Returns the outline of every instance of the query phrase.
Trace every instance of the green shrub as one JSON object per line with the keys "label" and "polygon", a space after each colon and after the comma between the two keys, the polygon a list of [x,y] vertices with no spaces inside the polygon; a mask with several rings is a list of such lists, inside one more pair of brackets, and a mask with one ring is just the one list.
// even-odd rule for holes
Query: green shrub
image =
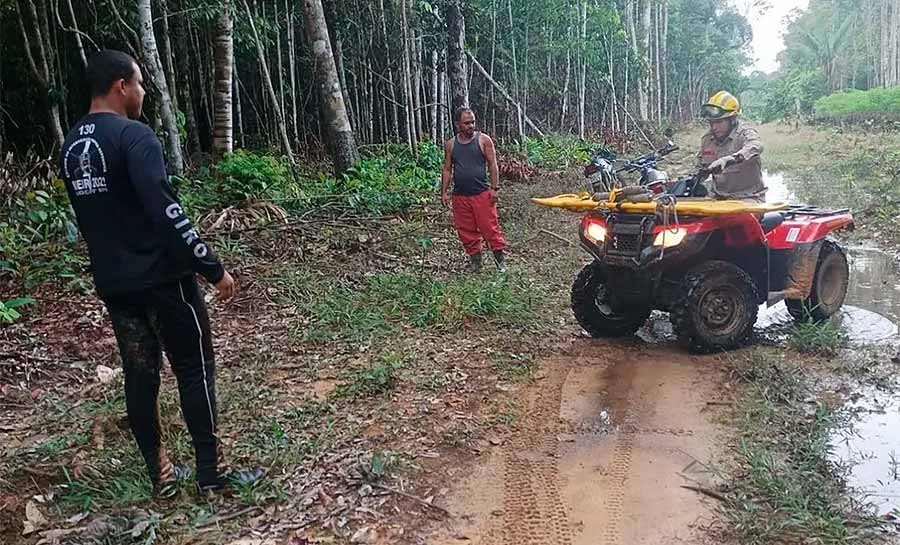
{"label": "green shrub", "polygon": [[300,184],[298,197],[288,196],[285,203],[288,208],[300,212],[332,202],[348,207],[358,213],[376,215],[404,213],[414,206],[425,202],[435,194],[443,160],[442,152],[432,141],[421,142],[414,155],[405,145],[391,144],[369,147],[361,161],[337,178],[322,175],[316,180],[305,180]]}
{"label": "green shrub", "polygon": [[290,169],[282,160],[272,156],[256,154],[245,150],[238,150],[233,153],[227,155],[214,167],[219,179],[218,192],[223,202],[234,203],[255,199],[265,199],[272,194],[274,188],[284,187],[290,179]]}
{"label": "green shrub", "polygon": [[549,135],[544,138],[526,138],[525,148],[528,160],[532,165],[548,170],[563,170],[576,165],[583,165],[590,160],[593,147],[590,143],[583,141],[573,136],[557,135]]}
{"label": "green shrub", "polygon": [[900,86],[891,88],[874,88],[867,91],[852,90],[837,93],[821,98],[815,102],[815,115],[818,120],[834,122],[839,121],[856,122],[877,121],[900,121]]}
{"label": "green shrub", "polygon": [[9,218],[19,233],[29,244],[57,240],[67,240],[73,243],[77,240],[78,231],[74,221],[74,212],[71,207],[63,182],[57,179],[49,187],[28,192],[14,199],[9,214]]}

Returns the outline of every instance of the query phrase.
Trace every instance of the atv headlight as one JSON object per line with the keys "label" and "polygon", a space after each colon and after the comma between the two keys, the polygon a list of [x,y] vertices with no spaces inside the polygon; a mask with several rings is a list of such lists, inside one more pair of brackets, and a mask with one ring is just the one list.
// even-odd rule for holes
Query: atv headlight
{"label": "atv headlight", "polygon": [[594,223],[589,223],[585,231],[585,237],[594,243],[599,245],[605,241],[606,235],[606,229],[604,226]]}
{"label": "atv headlight", "polygon": [[657,234],[652,245],[659,247],[666,248],[670,248],[681,244],[687,235],[687,231],[682,228],[675,229],[666,229]]}

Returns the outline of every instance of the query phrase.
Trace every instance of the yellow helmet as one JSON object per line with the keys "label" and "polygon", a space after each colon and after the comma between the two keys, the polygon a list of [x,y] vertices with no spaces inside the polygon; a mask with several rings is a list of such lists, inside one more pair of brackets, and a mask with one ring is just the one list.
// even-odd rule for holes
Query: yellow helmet
{"label": "yellow helmet", "polygon": [[711,97],[703,106],[701,112],[702,117],[708,120],[717,120],[737,117],[741,111],[740,103],[734,96],[725,91],[719,91]]}

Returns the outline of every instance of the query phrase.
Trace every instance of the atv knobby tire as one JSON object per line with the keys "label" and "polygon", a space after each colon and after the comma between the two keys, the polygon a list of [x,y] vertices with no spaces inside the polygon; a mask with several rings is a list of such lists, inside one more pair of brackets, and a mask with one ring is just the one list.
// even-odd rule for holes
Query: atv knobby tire
{"label": "atv knobby tire", "polygon": [[651,311],[649,305],[636,305],[632,302],[628,304],[616,302],[608,291],[607,280],[608,268],[595,261],[585,266],[576,276],[571,291],[571,303],[574,314],[581,327],[593,337],[621,337],[633,335],[647,320]]}
{"label": "atv knobby tire", "polygon": [[805,299],[786,299],[786,305],[790,314],[796,321],[803,322],[809,321],[822,322],[828,319],[840,309],[845,299],[849,281],[849,267],[846,255],[842,248],[835,242],[825,239],[820,251],[809,297]]}
{"label": "atv knobby tire", "polygon": [[706,353],[733,349],[745,343],[751,335],[758,314],[757,289],[751,277],[736,265],[723,261],[710,261],[692,268],[684,276],[678,298],[671,307],[670,318],[674,332],[680,340],[687,343],[692,350]]}

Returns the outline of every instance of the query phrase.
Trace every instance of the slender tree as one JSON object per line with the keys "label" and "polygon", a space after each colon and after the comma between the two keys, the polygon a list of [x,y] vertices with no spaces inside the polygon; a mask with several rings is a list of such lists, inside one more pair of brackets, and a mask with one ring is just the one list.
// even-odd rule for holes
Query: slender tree
{"label": "slender tree", "polygon": [[321,0],[304,0],[303,4],[310,50],[315,58],[316,80],[322,105],[323,121],[332,147],[335,171],[339,174],[355,164],[359,158],[355,140],[346,109],[329,37]]}
{"label": "slender tree", "polygon": [[469,106],[469,94],[467,80],[467,71],[465,53],[466,27],[462,9],[461,0],[450,0],[447,6],[446,16],[448,32],[448,75],[450,82],[451,112],[454,113],[460,108]]}
{"label": "slender tree", "polygon": [[215,28],[215,78],[214,111],[213,150],[214,156],[218,158],[233,151],[233,102],[232,98],[233,86],[233,26],[230,2],[226,1],[222,6]]}
{"label": "slender tree", "polygon": [[169,90],[160,58],[153,28],[153,18],[150,0],[137,0],[138,15],[140,24],[139,28],[142,50],[146,68],[153,84],[159,92],[159,113],[165,132],[170,172],[179,175],[184,173],[184,162],[182,154],[179,130]]}

